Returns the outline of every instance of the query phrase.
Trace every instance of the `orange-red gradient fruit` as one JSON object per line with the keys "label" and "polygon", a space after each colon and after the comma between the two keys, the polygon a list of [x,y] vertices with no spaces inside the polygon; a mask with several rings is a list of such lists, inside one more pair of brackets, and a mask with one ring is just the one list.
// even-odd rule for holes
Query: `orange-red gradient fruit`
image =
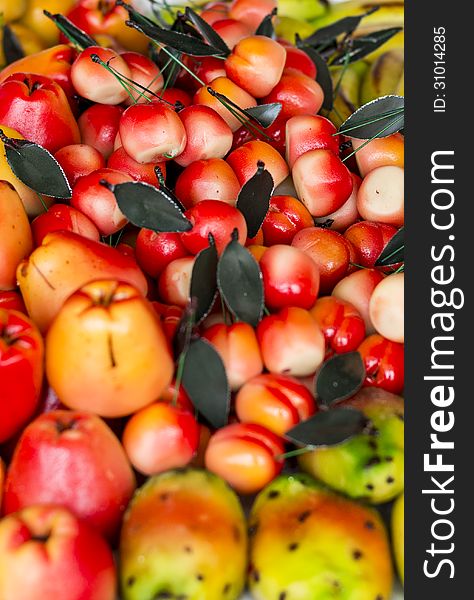
{"label": "orange-red gradient fruit", "polygon": [[203,200],[219,200],[231,205],[235,205],[241,186],[232,168],[222,159],[215,158],[213,159],[195,161],[185,168],[179,176],[176,183],[175,192],[177,196],[186,208],[190,208],[194,205]]}
{"label": "orange-red gradient fruit", "polygon": [[271,373],[288,375],[298,377],[305,377],[313,374],[322,363],[325,355],[325,341],[322,331],[314,318],[309,311],[296,307],[288,307],[275,314],[264,317],[257,329],[257,334],[265,366]]}
{"label": "orange-red gradient fruit", "polygon": [[341,353],[355,351],[365,338],[365,327],[364,320],[352,304],[332,296],[326,296],[318,299],[310,312],[316,320],[322,331],[326,340],[327,350],[331,352]]}
{"label": "orange-red gradient fruit", "polygon": [[261,98],[269,94],[280,80],[286,60],[286,51],[279,43],[265,36],[256,35],[245,38],[236,44],[232,52],[225,62],[226,74],[232,81],[256,98]]}
{"label": "orange-red gradient fruit", "polygon": [[217,431],[210,439],[205,454],[205,462],[206,468],[223,478],[237,491],[243,494],[250,494],[259,491],[281,472],[284,461],[278,458],[284,451],[284,444],[283,440],[262,426],[255,424],[242,424],[238,423],[227,426]]}
{"label": "orange-red gradient fruit", "polygon": [[96,46],[91,46],[82,51],[76,59],[71,68],[71,80],[78,94],[93,102],[111,105],[116,105],[123,102],[129,98],[127,90],[120,82],[115,75],[108,70],[101,64],[94,62],[93,57],[95,54],[104,63],[110,62],[111,66],[122,76],[130,78],[131,72],[127,64],[123,58],[113,50]]}
{"label": "orange-red gradient fruit", "polygon": [[248,381],[239,391],[236,397],[236,412],[240,421],[246,423],[258,423],[278,435],[282,435],[300,422],[307,419],[316,412],[316,404],[313,396],[305,386],[295,379],[284,375],[262,374]]}
{"label": "orange-red gradient fruit", "polygon": [[[255,98],[227,77],[218,77],[210,83],[209,87],[216,92],[224,95],[241,108],[249,108],[257,105]],[[233,113],[227,109],[221,101],[220,101],[207,90],[208,86],[202,86],[196,93],[194,97],[194,104],[202,104],[213,108],[228,124],[232,131],[236,131],[241,125],[241,121],[235,117]]]}
{"label": "orange-red gradient fruit", "polygon": [[279,185],[289,174],[289,170],[285,161],[278,151],[269,144],[259,140],[254,140],[244,144],[230,153],[226,160],[236,174],[241,185],[248,181],[256,173],[258,161],[262,161],[265,165],[265,169],[269,171],[273,179],[275,187]]}
{"label": "orange-red gradient fruit", "polygon": [[127,423],[123,435],[122,442],[125,450],[133,466],[140,472],[146,475],[151,475],[171,469],[183,467],[189,464],[197,452],[199,441],[199,426],[192,413],[174,406],[160,402],[156,402],[142,409],[134,414]]}
{"label": "orange-red gradient fruit", "polygon": [[170,382],[173,372],[173,360],[160,323],[151,306],[133,286],[113,280],[94,281],[84,286],[67,300],[49,329],[46,340],[46,369],[49,382],[63,403],[72,409],[89,410],[104,417],[117,417],[130,414],[156,400]]}
{"label": "orange-red gradient fruit", "polygon": [[353,180],[350,172],[341,160],[332,151],[325,149],[315,149],[307,152],[297,158],[293,166],[292,173],[294,184],[299,198],[306,206],[311,214],[316,217],[323,217],[335,211],[345,203],[351,194],[353,187]]}
{"label": "orange-red gradient fruit", "polygon": [[0,290],[13,290],[16,286],[16,271],[20,262],[29,255],[33,248],[32,234],[28,218],[20,197],[12,185],[5,181],[0,181]]}
{"label": "orange-red gradient fruit", "polygon": [[261,373],[263,369],[263,363],[256,335],[254,330],[248,323],[236,323],[232,325],[216,324],[206,329],[203,335],[216,349],[220,355],[224,363],[230,386],[233,391],[237,390],[251,378]]}

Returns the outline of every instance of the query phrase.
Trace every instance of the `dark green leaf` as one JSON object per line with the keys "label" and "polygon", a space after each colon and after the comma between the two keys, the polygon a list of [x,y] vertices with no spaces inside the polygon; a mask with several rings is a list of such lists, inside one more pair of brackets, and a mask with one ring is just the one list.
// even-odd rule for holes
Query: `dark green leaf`
{"label": "dark green leaf", "polygon": [[237,201],[236,206],[244,216],[247,226],[249,239],[255,237],[263,222],[268,212],[270,204],[270,200],[274,187],[274,182],[270,173],[266,170],[263,162],[259,161],[257,164],[257,171],[243,186],[239,194]]}
{"label": "dark green leaf", "polygon": [[[238,319],[256,326],[262,317],[264,304],[264,295],[262,275],[258,263],[249,251],[234,238],[225,249],[218,263],[217,276],[218,288],[230,312]],[[241,240],[243,244],[246,240]]]}
{"label": "dark green leaf", "polygon": [[18,38],[8,24],[3,27],[3,38],[2,42],[4,57],[5,57],[6,65],[8,65],[24,57],[25,55],[23,48]]}
{"label": "dark green leaf", "polygon": [[282,109],[282,104],[278,102],[277,103],[263,104],[258,106],[247,108],[242,111],[246,116],[257,122],[261,126],[265,129],[272,125],[279,115]]}
{"label": "dark green leaf", "polygon": [[343,407],[329,410],[321,410],[307,420],[300,423],[285,434],[286,438],[297,445],[315,448],[320,447],[337,445],[342,443],[363,431],[366,424],[366,419],[360,411],[352,408],[341,408]]}
{"label": "dark green leaf", "polygon": [[196,307],[195,320],[196,324],[203,320],[209,313],[214,303],[217,293],[217,271],[218,257],[215,245],[213,241],[209,246],[200,252],[195,259],[192,271],[190,294],[191,298],[196,299]]}
{"label": "dark green leaf", "polygon": [[345,64],[348,55],[349,59],[348,63],[351,63],[361,59],[373,52],[402,30],[403,29],[399,27],[381,30],[368,35],[351,40],[351,44],[344,52],[344,53],[333,61],[331,65],[340,65]]}
{"label": "dark green leaf", "polygon": [[192,224],[183,214],[179,207],[165,193],[153,186],[142,182],[125,182],[111,187],[120,209],[130,222],[139,227],[144,227],[159,232],[181,232],[188,231],[192,228]]}
{"label": "dark green leaf", "polygon": [[116,0],[116,5],[121,6],[127,10],[129,17],[137,23],[151,26],[155,26],[154,21],[147,17],[142,14],[133,7],[130,3],[123,0]]}
{"label": "dark green leaf", "polygon": [[97,42],[90,36],[71,22],[68,18],[60,14],[52,14],[48,11],[44,9],[43,13],[56,24],[58,28],[74,45],[82,50],[91,46],[96,46]]}
{"label": "dark green leaf", "polygon": [[227,45],[220,35],[203,19],[193,10],[187,6],[185,12],[186,16],[193,24],[205,40],[212,46],[220,50],[224,56],[228,56],[231,52]]}
{"label": "dark green leaf", "polygon": [[265,16],[255,32],[255,35],[259,35],[267,37],[273,39],[275,38],[275,33],[272,20],[277,13],[276,7],[271,13]]}
{"label": "dark green leaf", "polygon": [[329,25],[317,30],[311,35],[303,40],[305,45],[309,45],[314,47],[328,44],[343,34],[349,35],[350,34],[357,29],[362,19],[376,11],[380,7],[374,7],[365,13],[358,15],[345,17]]}
{"label": "dark green leaf", "polygon": [[227,424],[230,407],[230,391],[225,368],[222,359],[211,344],[201,338],[192,341],[187,351],[185,359],[182,383],[194,406],[207,420],[214,428],[221,428]]}
{"label": "dark green leaf", "polygon": [[316,80],[322,88],[324,95],[324,100],[322,106],[323,109],[330,111],[333,107],[334,98],[333,83],[329,69],[327,64],[323,57],[314,49],[305,45],[299,45],[297,46],[308,55],[314,63],[317,70]]}
{"label": "dark green leaf", "polygon": [[133,15],[130,21],[125,22],[130,26],[145,34],[148,38],[160,44],[164,44],[182,53],[193,56],[224,56],[222,50],[214,47],[192,36],[174,31],[164,29],[155,24],[151,25],[148,23],[138,23]]}
{"label": "dark green leaf", "polygon": [[370,139],[374,137],[385,137],[397,132],[404,126],[404,97],[395,95],[388,95],[376,99],[364,105],[353,113],[341,126],[339,130],[340,133],[359,139]]}
{"label": "dark green leaf", "polygon": [[375,263],[375,266],[390,266],[404,261],[404,229],[402,226],[398,231],[390,240],[383,250]]}
{"label": "dark green leaf", "polygon": [[70,199],[72,192],[63,170],[59,164],[51,154],[44,148],[32,142],[25,140],[14,140],[3,136],[3,132],[0,129],[0,134],[5,144],[5,152],[7,160],[14,174],[26,185],[38,193],[57,198],[66,199]]}
{"label": "dark green leaf", "polygon": [[324,363],[317,376],[316,381],[316,395],[320,402],[328,406],[336,402],[344,400],[353,396],[361,387],[365,378],[365,365],[359,352],[356,351],[342,354],[337,354],[329,359]]}

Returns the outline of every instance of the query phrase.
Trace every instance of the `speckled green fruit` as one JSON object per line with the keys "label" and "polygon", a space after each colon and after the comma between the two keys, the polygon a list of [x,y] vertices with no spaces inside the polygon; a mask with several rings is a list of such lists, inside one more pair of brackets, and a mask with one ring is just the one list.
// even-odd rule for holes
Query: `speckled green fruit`
{"label": "speckled green fruit", "polygon": [[352,501],[323,487],[307,474],[280,476],[260,493],[252,509],[250,519],[250,561],[249,586],[254,600],[389,600],[391,594],[393,577],[389,541],[383,524],[376,510]]}
{"label": "speckled green fruit", "polygon": [[391,528],[393,550],[398,573],[402,583],[404,580],[404,494],[402,494],[395,502],[392,509]]}
{"label": "speckled green fruit", "polygon": [[125,514],[120,543],[120,576],[123,600],[237,600],[243,590],[247,566],[247,535],[245,518],[238,498],[223,480],[215,475],[199,469],[187,469],[166,472],[151,478],[137,491]]}
{"label": "speckled green fruit", "polygon": [[402,398],[378,388],[364,388],[352,398],[341,404],[354,407],[362,411],[369,420],[369,425],[364,432],[337,446],[319,448],[299,458],[300,466],[306,471],[332,488],[356,499],[362,499],[375,504],[389,501],[397,497],[404,490],[404,403]]}

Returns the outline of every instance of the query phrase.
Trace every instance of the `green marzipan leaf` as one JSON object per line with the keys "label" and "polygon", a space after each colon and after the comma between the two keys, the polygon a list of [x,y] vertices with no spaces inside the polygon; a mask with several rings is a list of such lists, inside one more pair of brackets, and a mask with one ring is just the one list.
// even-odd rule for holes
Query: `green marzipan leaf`
{"label": "green marzipan leaf", "polygon": [[147,17],[143,15],[132,6],[128,1],[126,2],[123,0],[116,0],[116,5],[121,6],[126,9],[128,13],[130,18],[134,18],[137,23],[141,23],[146,24],[153,26],[155,25],[154,21]]}
{"label": "green marzipan leaf", "polygon": [[366,419],[362,413],[354,408],[345,407],[343,408],[335,408],[328,410],[321,410],[307,420],[300,423],[285,434],[286,438],[293,443],[300,446],[306,446],[312,448],[331,446],[338,445],[359,434],[363,431],[366,425]]}
{"label": "green marzipan leaf", "polygon": [[217,276],[218,288],[225,303],[232,314],[240,320],[256,326],[262,318],[264,303],[264,292],[262,275],[258,263],[249,251],[236,240],[232,240],[225,249],[218,263]]}
{"label": "green marzipan leaf", "polygon": [[404,97],[395,95],[388,95],[376,99],[364,105],[354,112],[340,127],[339,133],[352,137],[365,140],[377,137],[385,137],[397,132],[404,127]]}
{"label": "green marzipan leaf", "polygon": [[134,15],[130,20],[125,23],[141,32],[150,39],[160,44],[164,44],[182,53],[193,56],[224,56],[223,51],[208,44],[192,36],[174,31],[164,29],[156,25],[152,25],[142,22],[138,23]]}
{"label": "green marzipan leaf", "polygon": [[344,34],[348,35],[355,31],[363,18],[378,10],[378,7],[373,7],[372,9],[360,15],[345,17],[329,25],[317,30],[311,35],[303,40],[305,45],[316,46],[325,45],[337,39],[340,35]]}
{"label": "green marzipan leaf", "polygon": [[404,226],[398,230],[398,231],[389,241],[375,263],[375,266],[390,266],[404,261]]}
{"label": "green marzipan leaf", "polygon": [[192,227],[191,222],[185,217],[180,209],[167,194],[153,186],[142,182],[126,182],[113,186],[113,191],[116,198],[119,208],[132,224],[159,232],[180,232],[189,231]]}
{"label": "green marzipan leaf", "polygon": [[195,259],[192,271],[190,294],[191,298],[196,299],[196,307],[195,320],[196,324],[202,321],[209,313],[213,305],[217,295],[217,273],[218,255],[214,244],[212,244],[200,252]]}
{"label": "green marzipan leaf", "polygon": [[258,123],[262,127],[265,129],[272,125],[279,115],[282,109],[282,104],[278,102],[276,103],[264,104],[257,106],[241,110],[245,115]]}
{"label": "green marzipan leaf", "polygon": [[345,64],[348,55],[349,59],[348,62],[351,63],[361,59],[373,52],[402,30],[403,29],[399,27],[377,31],[365,36],[356,38],[351,41],[350,47],[340,56],[331,63],[334,65],[341,65]]}
{"label": "green marzipan leaf", "polygon": [[8,65],[24,57],[25,55],[23,48],[18,38],[8,24],[3,27],[3,39],[2,41],[3,51],[6,63],[4,64]]}
{"label": "green marzipan leaf", "polygon": [[255,35],[259,35],[267,37],[273,39],[275,38],[275,33],[272,20],[277,13],[277,9],[274,9],[271,13],[265,16],[255,32]]}
{"label": "green marzipan leaf", "polygon": [[14,174],[26,185],[38,193],[56,198],[67,199],[71,199],[72,191],[62,168],[49,151],[37,144],[26,140],[10,140],[11,144],[7,141],[5,144],[5,152],[7,160]]}
{"label": "green marzipan leaf", "polygon": [[317,71],[316,80],[322,88],[324,95],[324,100],[322,106],[323,109],[331,111],[333,107],[334,97],[333,83],[328,65],[322,56],[312,47],[299,43],[297,38],[297,46],[309,56],[316,66]]}
{"label": "green marzipan leaf", "polygon": [[197,411],[206,418],[213,427],[220,428],[227,424],[230,407],[230,390],[224,365],[222,359],[212,345],[203,339],[199,338],[191,342],[185,357],[182,384]]}
{"label": "green marzipan leaf", "polygon": [[186,6],[185,13],[190,21],[196,28],[202,36],[211,46],[220,50],[224,56],[228,56],[231,52],[227,45],[220,35],[203,19],[194,11],[190,8]]}
{"label": "green marzipan leaf", "polygon": [[259,162],[257,166],[257,171],[243,186],[240,192],[237,200],[236,207],[243,215],[246,221],[249,239],[255,237],[263,222],[268,212],[270,204],[270,200],[274,187],[274,182],[272,176],[264,167],[264,163]]}
{"label": "green marzipan leaf", "polygon": [[73,44],[82,49],[82,50],[91,46],[96,46],[97,42],[90,36],[71,22],[71,21],[61,14],[52,14],[48,11],[44,9],[43,13],[56,24],[58,28]]}
{"label": "green marzipan leaf", "polygon": [[361,388],[365,378],[365,365],[359,352],[358,351],[335,355],[325,362],[319,372],[316,379],[316,395],[320,402],[328,406],[336,402],[350,398]]}

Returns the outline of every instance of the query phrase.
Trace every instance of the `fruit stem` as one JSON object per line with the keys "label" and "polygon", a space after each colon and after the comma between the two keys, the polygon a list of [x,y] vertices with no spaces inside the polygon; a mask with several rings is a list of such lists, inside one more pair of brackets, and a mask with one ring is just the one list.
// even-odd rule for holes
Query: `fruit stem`
{"label": "fruit stem", "polygon": [[389,123],[380,131],[375,135],[369,139],[364,142],[364,143],[351,153],[342,159],[342,162],[345,162],[372,141],[377,138],[388,129],[400,121],[404,119],[404,115],[401,116]]}
{"label": "fruit stem", "polygon": [[132,93],[129,85],[126,84],[124,80],[115,73],[109,65],[109,64],[101,60],[97,54],[91,54],[90,58],[94,63],[99,64],[112,74],[113,74],[115,78],[119,81],[120,85],[125,89],[133,103],[137,102]]}
{"label": "fruit stem", "polygon": [[314,450],[314,448],[310,446],[304,446],[306,447],[296,449],[276,456],[275,459],[278,461],[285,460],[289,458],[296,457],[310,452]]}
{"label": "fruit stem", "polygon": [[187,317],[187,321],[185,325],[185,337],[183,345],[183,349],[180,354],[178,360],[175,382],[175,388],[171,405],[176,407],[184,371],[186,356],[191,341],[194,324],[195,309],[189,311]]}
{"label": "fruit stem", "polygon": [[245,117],[244,109],[231,101],[230,99],[216,91],[208,85],[207,90],[209,94],[217,99],[234,117],[238,119],[247,130],[255,137],[255,133],[250,130],[251,128],[260,135],[271,141],[271,137],[253,123],[252,123],[251,119]]}
{"label": "fruit stem", "polygon": [[[217,92],[208,86],[207,90],[209,94],[217,99],[249,132],[255,137],[255,133],[248,128],[250,128],[270,141],[272,138],[253,124],[249,119],[245,119],[238,111],[244,111],[223,95]],[[206,86],[205,82],[202,80],[177,57],[167,50],[165,46],[153,40],[153,43],[167,54],[171,60],[178,64],[196,80],[202,87]]]}
{"label": "fruit stem", "polygon": [[177,57],[167,50],[165,46],[153,40],[153,42],[156,46],[165,52],[170,58],[172,60],[178,64],[194,78],[200,85],[205,86],[205,82],[202,80]]}
{"label": "fruit stem", "polygon": [[184,369],[186,356],[186,352],[182,352],[179,357],[176,375],[175,386],[172,402],[172,407],[176,407],[178,402],[179,392],[183,376]]}
{"label": "fruit stem", "polygon": [[340,76],[336,85],[334,89],[334,98],[336,98],[339,93],[340,87],[342,83],[343,78],[347,71],[348,65],[349,67],[350,57],[350,53],[346,52],[344,59],[344,62],[342,70]]}
{"label": "fruit stem", "polygon": [[39,199],[41,203],[45,213],[46,212],[48,211],[48,207],[47,207],[43,197],[39,192],[35,192]]}
{"label": "fruit stem", "polygon": [[357,125],[350,127],[345,128],[341,126],[338,132],[332,134],[332,136],[336,136],[340,134],[344,134],[355,129],[358,129],[366,125],[369,125],[380,121],[392,116],[397,116],[404,112],[404,108],[400,108],[390,111],[382,112],[376,117],[365,120],[360,121]]}

